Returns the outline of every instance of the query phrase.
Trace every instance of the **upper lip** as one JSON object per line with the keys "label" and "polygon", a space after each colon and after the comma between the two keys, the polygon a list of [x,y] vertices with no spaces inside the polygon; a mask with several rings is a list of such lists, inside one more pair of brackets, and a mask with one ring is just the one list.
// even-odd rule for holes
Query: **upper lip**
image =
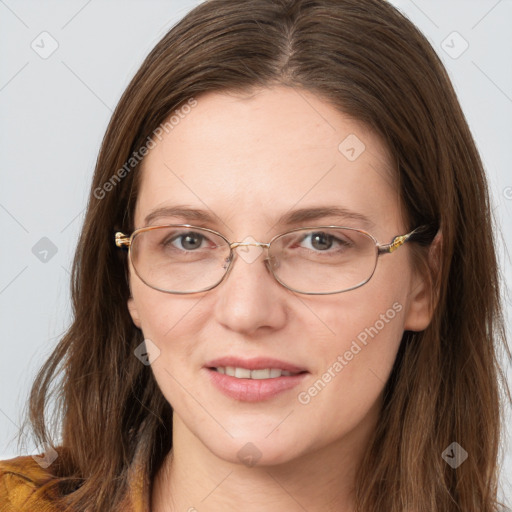
{"label": "upper lip", "polygon": [[298,373],[308,371],[304,368],[302,368],[287,362],[267,357],[260,357],[245,359],[233,356],[229,356],[225,357],[219,358],[210,361],[205,364],[205,367],[209,368],[226,367],[233,367],[244,368],[252,370],[272,368],[288,371],[294,373]]}

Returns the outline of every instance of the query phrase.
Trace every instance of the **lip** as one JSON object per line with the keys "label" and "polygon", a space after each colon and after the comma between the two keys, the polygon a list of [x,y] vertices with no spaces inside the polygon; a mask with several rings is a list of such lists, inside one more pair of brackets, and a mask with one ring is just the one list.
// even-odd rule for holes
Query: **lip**
{"label": "lip", "polygon": [[[283,361],[267,358],[242,359],[235,357],[225,357],[208,362],[203,369],[215,387],[229,397],[239,401],[250,402],[257,402],[271,399],[279,394],[291,389],[300,384],[309,372],[304,369]],[[242,367],[252,370],[271,368],[278,368],[295,373],[302,372],[296,375],[276,377],[267,379],[242,379],[219,373],[212,368],[224,366]]]}

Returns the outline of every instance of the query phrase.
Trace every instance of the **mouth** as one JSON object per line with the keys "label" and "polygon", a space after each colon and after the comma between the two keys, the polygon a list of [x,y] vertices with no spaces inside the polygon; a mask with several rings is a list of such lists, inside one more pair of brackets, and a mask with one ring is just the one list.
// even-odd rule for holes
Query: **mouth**
{"label": "mouth", "polygon": [[267,358],[258,358],[247,360],[232,357],[228,357],[209,362],[204,368],[207,372],[211,383],[227,397],[244,402],[256,402],[270,399],[299,385],[310,371],[289,363]]}

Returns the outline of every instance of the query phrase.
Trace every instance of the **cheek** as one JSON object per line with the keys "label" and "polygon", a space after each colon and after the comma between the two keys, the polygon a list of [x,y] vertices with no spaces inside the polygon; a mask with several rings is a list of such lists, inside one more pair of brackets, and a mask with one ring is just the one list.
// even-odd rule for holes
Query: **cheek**
{"label": "cheek", "polygon": [[362,347],[370,346],[370,341],[379,338],[381,341],[374,350],[389,343],[396,344],[396,339],[400,339],[404,324],[404,313],[406,309],[407,289],[407,279],[396,275],[396,279],[400,279],[404,282],[399,282],[387,274],[385,280],[377,273],[370,281],[361,287],[346,293],[321,299],[311,306],[331,331],[331,339],[339,350],[349,349],[352,342],[357,341]]}
{"label": "cheek", "polygon": [[403,332],[404,309],[402,303],[392,297],[378,298],[373,297],[361,304],[356,302],[352,307],[339,309],[336,320],[332,322],[335,340],[331,344],[334,351],[330,350],[330,357],[342,362],[345,368],[351,367],[355,368],[365,367],[367,372],[372,367],[385,369],[390,367],[394,360]]}
{"label": "cheek", "polygon": [[149,339],[158,348],[156,357],[151,363],[151,370],[159,387],[165,398],[173,407],[181,410],[189,406],[190,394],[199,396],[200,388],[196,389],[194,379],[190,378],[191,370],[200,364],[198,345],[200,339],[205,338],[202,334],[204,319],[209,317],[200,311],[200,298],[173,296],[149,289],[139,290],[135,287],[133,291],[133,296],[137,303],[141,321],[141,327],[145,340]]}
{"label": "cheek", "polygon": [[202,311],[201,304],[201,297],[193,296],[177,296],[160,292],[143,285],[139,286],[135,284],[132,288],[132,293],[139,316],[144,339],[149,339],[159,348],[158,364],[153,367],[162,366],[166,368],[178,367],[184,363],[191,364],[197,356],[197,344],[199,339],[204,338],[201,333],[209,316],[206,311]]}
{"label": "cheek", "polygon": [[318,362],[313,376],[299,392],[298,401],[310,414],[315,411],[314,416],[321,417],[322,426],[334,436],[351,431],[372,411],[377,415],[381,395],[394,363],[403,332],[403,306],[399,301],[395,301],[390,297],[377,297],[373,296],[361,304],[352,300],[342,307],[337,307],[337,313],[331,315],[329,323],[334,332],[330,342],[325,340],[314,348]]}
{"label": "cheek", "polygon": [[[403,335],[407,297],[407,277],[405,271],[401,277],[397,271],[393,278],[387,272],[385,282],[378,273],[365,285],[346,294],[323,298],[310,305],[317,317],[321,319],[327,333],[318,340],[313,340],[320,364],[316,369],[319,374],[334,373],[337,377],[330,380],[338,382],[332,387],[350,389],[360,397],[366,386],[382,388],[390,373]],[[310,326],[306,328],[310,333],[314,324],[320,322],[311,320]],[[330,376],[326,375],[324,380],[328,380]]]}
{"label": "cheek", "polygon": [[184,298],[154,290],[139,282],[132,283],[132,294],[137,311],[139,315],[142,330],[145,337],[154,338],[159,341],[164,342],[167,337],[175,333],[186,324],[189,329],[187,316],[199,299],[190,297]]}

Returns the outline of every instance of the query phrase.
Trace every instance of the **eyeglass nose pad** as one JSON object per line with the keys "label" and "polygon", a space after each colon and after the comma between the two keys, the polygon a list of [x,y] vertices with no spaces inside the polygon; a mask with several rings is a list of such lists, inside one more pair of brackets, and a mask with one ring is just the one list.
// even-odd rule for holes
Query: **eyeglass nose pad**
{"label": "eyeglass nose pad", "polygon": [[279,267],[279,262],[275,257],[271,256],[267,257],[269,258],[265,258],[265,262],[269,269],[272,270],[277,270]]}
{"label": "eyeglass nose pad", "polygon": [[226,270],[227,270],[232,260],[232,255],[226,257],[222,266],[223,269]]}

